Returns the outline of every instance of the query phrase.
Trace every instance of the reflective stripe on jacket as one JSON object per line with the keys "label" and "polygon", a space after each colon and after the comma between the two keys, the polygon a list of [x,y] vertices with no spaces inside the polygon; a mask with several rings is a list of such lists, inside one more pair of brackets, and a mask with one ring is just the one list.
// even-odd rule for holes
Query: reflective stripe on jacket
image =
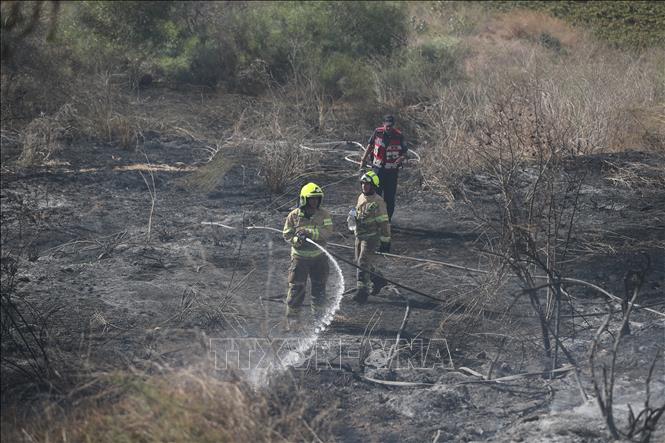
{"label": "reflective stripe on jacket", "polygon": [[322,253],[318,248],[310,243],[306,242],[300,246],[296,246],[297,239],[296,234],[298,231],[303,230],[307,233],[307,237],[311,239],[322,246],[326,245],[327,240],[333,232],[333,224],[331,214],[326,210],[320,208],[315,210],[311,217],[306,217],[304,210],[298,208],[290,212],[287,216],[283,230],[283,236],[286,241],[292,245],[291,255],[305,258],[316,257]]}
{"label": "reflective stripe on jacket", "polygon": [[372,153],[373,165],[377,167],[388,169],[397,169],[398,165],[396,159],[407,152],[407,148],[401,131],[395,128],[391,128],[387,131],[385,127],[380,127],[375,129],[374,133],[370,139],[368,144],[373,147]]}
{"label": "reflective stripe on jacket", "polygon": [[356,206],[357,216],[357,222],[356,235],[360,240],[365,240],[378,237],[381,242],[390,242],[391,236],[389,219],[385,203],[382,197],[375,193],[370,195],[361,194],[358,199]]}

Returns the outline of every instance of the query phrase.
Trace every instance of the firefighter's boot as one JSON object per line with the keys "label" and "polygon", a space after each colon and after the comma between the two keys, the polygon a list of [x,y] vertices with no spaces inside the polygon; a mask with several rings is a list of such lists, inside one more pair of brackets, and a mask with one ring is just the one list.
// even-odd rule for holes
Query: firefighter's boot
{"label": "firefighter's boot", "polygon": [[285,332],[299,332],[301,328],[301,308],[287,305],[284,320],[284,326]]}
{"label": "firefighter's boot", "polygon": [[366,303],[369,295],[369,293],[366,287],[358,287],[353,298],[354,301],[360,304],[362,304]]}
{"label": "firefighter's boot", "polygon": [[372,286],[371,295],[375,295],[379,293],[382,288],[387,284],[386,280],[382,277],[378,276],[372,276]]}

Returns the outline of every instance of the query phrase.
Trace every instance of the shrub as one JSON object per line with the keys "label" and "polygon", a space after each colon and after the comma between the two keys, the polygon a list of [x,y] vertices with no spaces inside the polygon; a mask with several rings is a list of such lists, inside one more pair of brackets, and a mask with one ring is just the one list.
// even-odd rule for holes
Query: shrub
{"label": "shrub", "polygon": [[427,101],[436,96],[439,89],[464,79],[463,64],[467,51],[461,41],[453,37],[435,39],[411,48],[404,49],[397,56],[385,58],[378,58],[371,64],[382,68],[374,70],[375,90],[380,102],[391,104],[395,106],[406,106]]}
{"label": "shrub", "polygon": [[199,42],[194,48],[188,68],[189,77],[185,77],[185,81],[196,84],[200,84],[215,87],[221,83],[232,84],[235,75],[236,65],[236,55],[231,48],[224,44],[226,42],[212,41],[211,40]]}
{"label": "shrub", "polygon": [[[53,114],[69,100],[72,92],[70,80],[75,59],[71,50],[47,38],[50,28],[40,21],[32,32],[20,41],[20,50],[11,50],[6,55],[4,49],[1,69],[2,77],[0,84],[2,96],[0,102],[2,121],[14,124],[18,121],[22,126],[40,114]],[[2,38],[4,46],[6,37],[4,28]],[[13,2],[22,5],[29,2]],[[7,2],[2,2],[3,10]]]}
{"label": "shrub", "polygon": [[301,149],[299,149],[296,141],[291,140],[287,141],[268,141],[262,146],[260,154],[261,174],[265,181],[267,186],[271,193],[276,194],[283,193],[288,185],[301,181],[309,173],[313,172],[316,163],[312,161],[312,155]]}
{"label": "shrub", "polygon": [[[282,2],[284,3],[252,4],[237,14],[237,27],[236,46],[240,53],[238,58],[241,66],[259,58],[266,63],[272,79],[283,84],[288,80],[299,76],[299,72],[318,72],[326,76],[314,76],[321,81],[329,81],[334,77],[348,76],[347,62],[341,60],[352,60],[370,56],[387,56],[404,44],[406,33],[405,11],[402,5],[390,3],[344,2],[343,7],[337,2]],[[342,70],[339,75],[331,73],[331,65],[338,65]],[[377,28],[390,29],[390,33],[376,32]],[[323,66],[323,70],[315,68]]]}
{"label": "shrub", "polygon": [[373,91],[372,86],[370,69],[363,62],[352,59],[351,57],[339,54],[336,54],[327,59],[321,68],[320,79],[324,93],[336,99],[342,98],[350,100],[371,100]]}

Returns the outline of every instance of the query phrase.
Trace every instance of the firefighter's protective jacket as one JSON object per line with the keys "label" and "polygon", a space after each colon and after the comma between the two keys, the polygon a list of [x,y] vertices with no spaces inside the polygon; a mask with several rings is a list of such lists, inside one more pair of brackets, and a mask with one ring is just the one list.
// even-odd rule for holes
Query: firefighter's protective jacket
{"label": "firefighter's protective jacket", "polygon": [[357,218],[356,237],[361,240],[368,240],[375,239],[381,242],[390,242],[391,236],[389,219],[385,203],[382,197],[375,193],[370,195],[361,194],[358,199],[356,206]]}
{"label": "firefighter's protective jacket", "polygon": [[319,256],[322,252],[315,246],[308,242],[298,245],[297,232],[304,230],[309,238],[322,246],[326,245],[327,240],[333,232],[333,224],[331,215],[326,209],[317,208],[311,217],[306,217],[304,209],[297,208],[289,213],[286,219],[283,231],[283,238],[292,245],[291,253],[292,257],[310,258]]}

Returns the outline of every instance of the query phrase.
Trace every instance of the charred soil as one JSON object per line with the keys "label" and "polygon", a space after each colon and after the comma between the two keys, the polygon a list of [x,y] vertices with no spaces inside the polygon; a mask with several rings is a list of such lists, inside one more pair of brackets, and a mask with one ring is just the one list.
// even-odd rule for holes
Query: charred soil
{"label": "charred soil", "polygon": [[[299,337],[282,329],[289,249],[278,233],[242,227],[265,226],[280,229],[303,181],[313,181],[325,187],[324,206],[333,213],[336,232],[331,242],[351,247],[352,239],[345,227],[346,214],[360,192],[354,165],[344,160],[346,151],[355,149],[343,143],[316,154],[320,171],[291,181],[281,196],[268,193],[258,155],[241,142],[221,148],[209,163],[204,142],[155,132],[136,151],[101,145],[76,145],[61,152],[48,167],[18,168],[5,161],[2,170],[2,230],[3,266],[13,259],[12,302],[27,316],[25,329],[7,333],[35,334],[52,353],[50,364],[57,371],[99,371],[185,367],[207,361],[214,377],[230,377],[214,360],[211,344],[218,339]],[[620,305],[583,286],[570,287],[568,300],[561,312],[561,339],[579,371],[579,383],[569,358],[559,350],[556,373],[543,372],[552,367],[552,359],[544,357],[538,320],[526,297],[515,296],[521,288],[508,276],[490,284],[487,274],[385,256],[379,263],[388,278],[432,296],[427,298],[390,285],[363,305],[353,304],[348,293],[355,285],[355,269],[342,262],[347,292],[331,325],[320,334],[315,358],[288,372],[313,409],[331,408],[332,435],[339,441],[606,441],[608,433],[594,396],[588,358],[594,335],[611,308],[620,313]],[[627,271],[643,271],[638,304],[665,313],[665,160],[661,154],[629,152],[571,158],[566,168],[586,171],[571,248],[561,269],[564,276],[589,282],[623,298]],[[483,247],[474,213],[461,202],[447,202],[422,186],[417,162],[401,171],[393,230],[392,253],[491,271],[492,258],[481,253]],[[617,358],[615,413],[619,426],[626,426],[628,403],[639,410],[646,397],[645,381],[652,361],[660,351],[651,380],[651,403],[665,399],[665,371],[662,355],[665,331],[664,317],[642,308],[631,314],[631,334],[623,339]],[[43,394],[43,386],[28,379],[31,357],[20,354],[19,344],[3,339],[2,414]],[[608,334],[600,336],[600,360],[609,354],[621,315],[616,313]],[[330,251],[352,261],[352,251],[332,245]],[[484,200],[474,202],[477,208],[492,208],[489,190]],[[487,291],[484,304],[473,307],[479,291]],[[471,177],[469,184],[483,189],[483,179]],[[661,422],[655,440],[665,436]],[[12,152],[3,152],[3,160],[11,160]]]}

